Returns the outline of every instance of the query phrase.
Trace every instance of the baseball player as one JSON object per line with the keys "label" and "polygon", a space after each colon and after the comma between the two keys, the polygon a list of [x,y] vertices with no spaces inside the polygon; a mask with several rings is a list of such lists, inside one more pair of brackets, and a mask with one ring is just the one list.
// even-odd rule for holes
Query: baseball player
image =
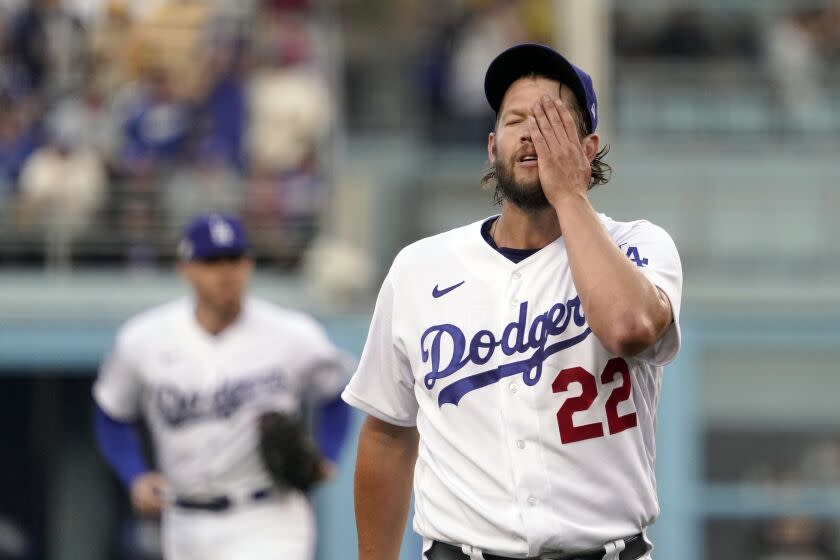
{"label": "baseball player", "polygon": [[[324,459],[320,474],[325,477],[332,469],[347,430],[350,408],[339,399],[348,374],[347,358],[331,344],[321,327],[308,316],[243,295],[253,266],[242,224],[230,216],[215,213],[199,217],[187,227],[179,247],[179,271],[191,287],[194,296],[149,310],[129,320],[120,330],[111,353],[104,362],[94,386],[96,436],[103,454],[127,489],[136,512],[146,515],[162,514],[163,550],[166,560],[261,559],[307,560],[313,557],[315,526],[309,501],[303,492],[273,484],[259,453],[262,413],[299,413],[303,402],[312,402],[318,411],[317,433]],[[159,471],[149,469],[143,457],[133,423],[143,415],[153,439]]]}
{"label": "baseball player", "polygon": [[356,513],[361,560],[396,559],[413,483],[415,502],[414,528],[423,538],[424,559],[649,559],[652,547],[644,533],[659,513],[654,481],[655,415],[664,365],[675,357],[680,346],[679,316],[682,276],[678,252],[666,231],[646,221],[619,222],[595,212],[588,198],[589,187],[609,180],[597,128],[597,101],[590,77],[551,48],[525,43],[501,53],[486,70],[485,93],[498,118],[486,146],[501,214],[415,243],[399,252],[381,288],[360,365],[343,394],[345,400],[368,414],[361,432],[355,476]]}

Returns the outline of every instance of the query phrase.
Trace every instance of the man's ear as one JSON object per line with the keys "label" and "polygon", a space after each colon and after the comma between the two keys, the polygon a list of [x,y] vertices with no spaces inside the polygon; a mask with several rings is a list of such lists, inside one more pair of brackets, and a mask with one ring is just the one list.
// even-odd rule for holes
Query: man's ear
{"label": "man's ear", "polygon": [[492,165],[496,165],[495,136],[495,132],[490,132],[488,136],[487,151],[488,155],[488,159]]}
{"label": "man's ear", "polygon": [[596,132],[585,137],[581,140],[581,144],[588,161],[592,162],[598,153],[600,148],[600,137]]}

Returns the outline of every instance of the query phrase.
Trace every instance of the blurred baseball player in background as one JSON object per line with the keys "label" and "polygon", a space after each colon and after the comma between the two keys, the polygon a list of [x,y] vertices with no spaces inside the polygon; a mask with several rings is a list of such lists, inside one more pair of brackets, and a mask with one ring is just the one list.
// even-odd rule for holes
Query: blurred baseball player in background
{"label": "blurred baseball player in background", "polygon": [[[314,553],[315,530],[313,513],[305,493],[287,484],[275,484],[263,460],[261,419],[269,412],[299,414],[305,401],[317,406],[317,435],[324,458],[319,457],[315,479],[325,478],[333,468],[348,427],[349,409],[339,398],[348,373],[348,359],[331,344],[321,327],[310,317],[244,295],[253,266],[242,224],[236,219],[219,213],[196,218],[186,229],[178,250],[180,272],[192,288],[193,296],[149,310],[129,320],[121,329],[94,385],[96,437],[102,452],[129,492],[134,509],[142,515],[162,515],[164,556],[169,560],[258,559],[310,560]],[[133,422],[143,415],[153,439],[159,471],[147,468]],[[304,458],[288,458],[293,465]]]}
{"label": "blurred baseball player in background", "polygon": [[654,475],[655,415],[664,365],[675,357],[680,346],[679,315],[683,275],[677,251],[668,233],[647,221],[617,222],[593,210],[587,190],[609,179],[597,130],[597,101],[590,77],[549,47],[527,44],[504,51],[490,64],[485,77],[485,94],[498,119],[486,146],[492,169],[484,179],[494,184],[502,214],[412,244],[397,255],[381,289],[359,368],[342,396],[368,414],[360,437],[355,477],[356,512],[361,560],[396,560],[414,478],[415,529],[424,539],[424,557],[432,560],[478,558],[648,559],[652,548],[644,532],[659,514]]}

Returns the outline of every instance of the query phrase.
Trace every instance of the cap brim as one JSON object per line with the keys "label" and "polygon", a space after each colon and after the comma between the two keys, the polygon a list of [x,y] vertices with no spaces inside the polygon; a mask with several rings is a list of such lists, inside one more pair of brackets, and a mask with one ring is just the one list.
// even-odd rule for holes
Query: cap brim
{"label": "cap brim", "polygon": [[506,92],[512,83],[521,77],[533,74],[543,75],[556,79],[570,88],[576,96],[579,103],[584,104],[586,97],[583,85],[572,64],[561,55],[549,47],[538,44],[522,44],[510,48],[503,52],[494,59],[489,66],[485,76],[484,89],[487,100],[492,109],[498,114]]}

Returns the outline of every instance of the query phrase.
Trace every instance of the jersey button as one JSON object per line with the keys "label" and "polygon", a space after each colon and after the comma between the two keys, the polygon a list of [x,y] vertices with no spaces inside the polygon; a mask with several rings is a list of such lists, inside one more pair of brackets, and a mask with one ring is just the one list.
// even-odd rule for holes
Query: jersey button
{"label": "jersey button", "polygon": [[521,272],[517,271],[512,274],[513,279],[519,280],[520,279],[522,275]]}
{"label": "jersey button", "polygon": [[528,498],[527,501],[529,505],[534,506],[537,504],[537,499],[534,497],[532,496]]}
{"label": "jersey button", "polygon": [[517,440],[516,443],[517,448],[522,449],[524,449],[525,445],[525,442],[522,440]]}
{"label": "jersey button", "polygon": [[511,304],[514,305],[518,305],[519,303],[518,299],[516,297],[512,297],[510,301]]}
{"label": "jersey button", "polygon": [[515,384],[511,384],[509,387],[510,392],[512,393],[516,393],[518,390],[518,386]]}

